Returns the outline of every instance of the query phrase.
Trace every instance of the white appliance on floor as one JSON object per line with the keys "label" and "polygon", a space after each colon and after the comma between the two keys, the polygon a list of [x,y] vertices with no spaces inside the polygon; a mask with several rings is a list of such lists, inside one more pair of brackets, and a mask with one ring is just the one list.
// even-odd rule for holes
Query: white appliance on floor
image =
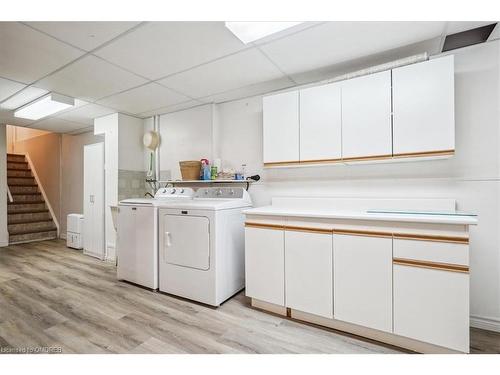
{"label": "white appliance on floor", "polygon": [[83,249],[83,231],[84,219],[83,215],[79,214],[67,214],[67,231],[66,235],[67,243],[67,247],[78,249]]}
{"label": "white appliance on floor", "polygon": [[159,290],[210,305],[217,306],[244,288],[244,219],[243,210],[252,206],[251,198],[245,189],[239,187],[199,188],[192,200],[172,203],[168,206],[159,205],[159,243],[160,249]]}
{"label": "white appliance on floor", "polygon": [[194,194],[192,188],[160,188],[153,199],[149,198],[133,198],[120,201],[118,206],[117,235],[117,276],[118,280],[124,280],[152,289],[158,289],[158,215],[157,204],[168,207],[169,204],[182,200],[191,200]]}

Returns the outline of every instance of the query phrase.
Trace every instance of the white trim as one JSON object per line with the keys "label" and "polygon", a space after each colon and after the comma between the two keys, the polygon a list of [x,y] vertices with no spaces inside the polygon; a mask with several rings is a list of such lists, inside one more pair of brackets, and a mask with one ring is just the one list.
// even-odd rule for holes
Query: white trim
{"label": "white trim", "polygon": [[60,228],[59,223],[52,207],[44,190],[40,180],[36,172],[36,170],[29,155],[29,153],[26,153],[25,156],[27,160],[30,167],[32,173],[35,179],[47,206],[57,229],[57,237],[59,237],[60,233]]}
{"label": "white trim", "polygon": [[0,241],[0,247],[4,247],[9,246],[9,245],[8,241]]}
{"label": "white trim", "polygon": [[489,331],[500,332],[500,319],[488,317],[478,316],[470,316],[470,326],[476,328],[487,330]]}
{"label": "white trim", "polygon": [[66,240],[67,238],[67,234],[65,233],[61,233],[59,237],[61,239],[62,239]]}

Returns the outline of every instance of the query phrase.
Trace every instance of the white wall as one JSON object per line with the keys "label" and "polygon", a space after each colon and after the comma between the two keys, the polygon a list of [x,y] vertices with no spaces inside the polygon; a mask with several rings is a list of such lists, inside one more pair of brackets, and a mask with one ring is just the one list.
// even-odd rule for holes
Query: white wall
{"label": "white wall", "polygon": [[61,202],[60,207],[61,211],[60,230],[62,236],[64,237],[66,233],[67,215],[71,213],[76,213],[83,214],[83,150],[85,145],[91,144],[104,141],[104,137],[100,135],[95,136],[92,132],[88,132],[77,135],[73,135],[63,134],[61,145]]}
{"label": "white wall", "polygon": [[213,154],[212,128],[212,105],[209,104],[178,112],[167,114],[160,116],[160,166],[162,173],[161,179],[169,178],[180,179],[181,177],[179,165],[179,161],[188,160],[199,160],[203,158],[211,159]]}
{"label": "white wall", "polygon": [[118,181],[119,169],[143,171],[144,155],[144,148],[142,147],[143,121],[144,120],[118,113],[117,113],[94,119],[94,135],[104,135],[105,151],[105,229],[106,259],[113,260],[116,258],[115,250],[116,242],[116,232],[114,228],[110,206],[118,206]]}
{"label": "white wall", "polygon": [[499,41],[454,51],[456,58],[456,156],[446,160],[383,164],[272,169],[262,170],[262,103],[261,96],[217,105],[217,134],[219,134],[216,150],[223,161],[223,166],[237,167],[243,163],[247,164],[248,173],[260,173],[262,181],[251,186],[250,192],[256,205],[269,204],[272,196],[333,196],[356,197],[411,197],[456,198],[458,209],[479,214],[479,226],[471,228],[471,310],[473,324],[489,328],[500,328],[500,241],[499,237],[500,219],[500,170],[499,117],[500,99],[499,95],[500,57]]}
{"label": "white wall", "polygon": [[7,246],[9,238],[7,228],[7,193],[6,152],[6,125],[0,123],[0,246]]}

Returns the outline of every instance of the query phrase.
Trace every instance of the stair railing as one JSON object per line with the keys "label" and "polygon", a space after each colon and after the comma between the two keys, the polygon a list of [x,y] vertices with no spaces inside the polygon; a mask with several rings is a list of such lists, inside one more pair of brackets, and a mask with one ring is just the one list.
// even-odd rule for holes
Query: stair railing
{"label": "stair railing", "polygon": [[13,202],[13,198],[9,187],[7,184],[7,193],[9,202],[11,203]]}
{"label": "stair railing", "polygon": [[34,178],[37,183],[38,186],[50,213],[52,217],[52,219],[56,226],[57,230],[57,236],[59,239],[60,235],[60,228],[59,223],[53,209],[43,188],[43,186],[36,172],[35,166],[34,165],[28,153],[25,154],[26,160],[27,160]]}

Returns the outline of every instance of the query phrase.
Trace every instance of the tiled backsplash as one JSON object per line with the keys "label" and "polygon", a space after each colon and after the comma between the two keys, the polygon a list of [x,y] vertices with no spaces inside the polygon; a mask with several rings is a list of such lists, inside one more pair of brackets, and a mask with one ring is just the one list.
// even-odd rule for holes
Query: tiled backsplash
{"label": "tiled backsplash", "polygon": [[146,177],[146,172],[142,171],[119,170],[118,179],[118,201],[125,199],[132,198],[143,197],[146,192],[150,190],[145,181]]}

